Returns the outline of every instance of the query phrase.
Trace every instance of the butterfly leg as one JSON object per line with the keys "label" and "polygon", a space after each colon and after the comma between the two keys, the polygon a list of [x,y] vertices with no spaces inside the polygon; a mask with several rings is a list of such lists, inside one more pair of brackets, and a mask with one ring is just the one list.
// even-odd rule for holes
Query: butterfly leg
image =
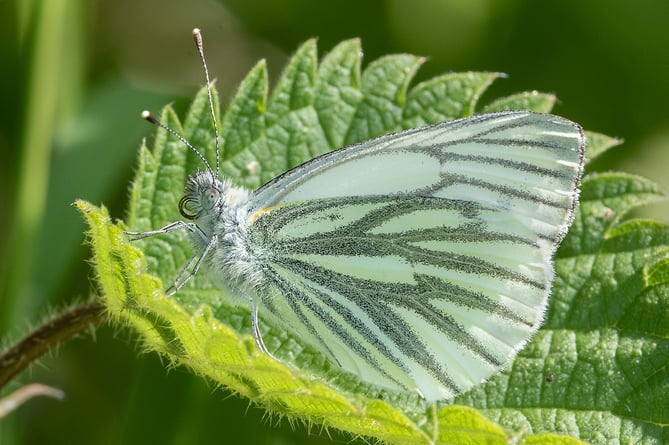
{"label": "butterfly leg", "polygon": [[[173,283],[166,291],[168,295],[172,296],[187,284],[198,272],[204,259],[217,243],[218,239],[218,235],[213,235],[209,240],[205,248],[199,256],[195,255],[190,258],[175,278]],[[195,262],[191,270],[189,271],[190,266]],[[195,225],[195,226],[201,233],[201,230]]]}
{"label": "butterfly leg", "polygon": [[183,287],[190,278],[190,277],[194,275],[194,272],[191,272],[183,283],[184,284],[179,284],[182,280],[182,278],[191,265],[196,259],[197,255],[192,255],[174,279],[173,283],[170,287],[166,289],[166,294],[169,296],[173,296],[179,289]]}
{"label": "butterfly leg", "polygon": [[143,232],[124,231],[124,233],[130,237],[130,241],[134,241],[156,235],[168,233],[179,230],[186,230],[192,233],[196,233],[205,240],[207,239],[206,234],[194,223],[187,223],[183,221],[177,221],[156,230]]}
{"label": "butterfly leg", "polygon": [[259,327],[258,318],[258,307],[252,299],[251,301],[251,306],[252,324],[254,337],[256,346],[259,350],[273,358],[274,357],[269,351],[264,343]]}
{"label": "butterfly leg", "polygon": [[167,295],[172,296],[190,281],[198,272],[202,262],[209,252],[216,245],[218,237],[214,235],[210,238],[203,232],[201,228],[194,223],[187,223],[183,221],[177,221],[161,228],[153,231],[140,232],[124,231],[125,234],[129,236],[130,241],[134,241],[156,235],[164,234],[179,230],[187,230],[188,232],[197,234],[207,245],[200,256],[195,255],[191,257],[183,267],[175,278],[173,283],[166,291]]}

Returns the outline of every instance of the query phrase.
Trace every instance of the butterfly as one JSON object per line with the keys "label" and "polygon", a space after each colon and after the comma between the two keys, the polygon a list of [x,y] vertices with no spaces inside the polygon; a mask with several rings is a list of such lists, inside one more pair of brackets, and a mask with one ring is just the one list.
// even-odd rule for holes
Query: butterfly
{"label": "butterfly", "polygon": [[[171,292],[178,292],[202,267],[215,282],[248,301],[257,348],[271,355],[264,343],[258,320],[259,316],[290,333],[328,358],[334,365],[366,382],[391,391],[416,392],[428,402],[453,398],[503,369],[542,323],[553,280],[553,257],[573,218],[583,169],[585,138],[579,125],[557,116],[526,111],[510,111],[480,115],[394,133],[321,155],[284,173],[254,191],[246,190],[219,176],[218,160],[214,169],[197,149],[146,112],[144,118],[170,131],[199,156],[206,168],[189,176],[178,210],[185,219],[150,232],[126,232],[134,239],[181,230],[189,233],[195,252],[175,280]],[[199,31],[193,31],[210,86]],[[217,128],[210,88],[209,97],[213,127]]]}

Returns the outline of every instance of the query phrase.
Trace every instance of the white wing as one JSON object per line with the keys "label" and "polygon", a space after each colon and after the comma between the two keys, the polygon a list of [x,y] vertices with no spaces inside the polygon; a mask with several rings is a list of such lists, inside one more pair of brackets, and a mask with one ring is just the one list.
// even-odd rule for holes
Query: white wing
{"label": "white wing", "polygon": [[343,369],[358,375],[362,380],[394,390],[418,390],[428,401],[453,397],[499,371],[516,353],[541,323],[552,281],[552,256],[572,220],[583,163],[584,137],[580,126],[556,116],[526,112],[505,112],[478,116],[389,135],[323,155],[289,171],[257,190],[251,197],[248,236],[261,268],[263,287],[257,294],[262,314],[269,313],[300,338],[325,353]]}

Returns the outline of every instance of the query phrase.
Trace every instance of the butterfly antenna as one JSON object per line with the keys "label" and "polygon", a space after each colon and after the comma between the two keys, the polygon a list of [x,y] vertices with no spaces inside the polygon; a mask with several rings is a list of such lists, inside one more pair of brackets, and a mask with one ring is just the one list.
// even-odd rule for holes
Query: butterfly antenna
{"label": "butterfly antenna", "polygon": [[194,28],[192,33],[204,70],[207,87],[208,98],[212,122],[214,127],[216,159],[216,178],[219,174],[220,162],[219,147],[220,141],[217,122],[211,90],[211,84],[208,69],[205,58],[203,48],[203,42],[200,30],[198,28]]}
{"label": "butterfly antenna", "polygon": [[160,121],[148,111],[145,110],[141,113],[141,117],[156,126],[165,130],[175,137],[194,152],[200,159],[204,164],[209,172],[213,172],[210,165],[202,153],[183,137],[179,134],[173,129],[160,122]]}

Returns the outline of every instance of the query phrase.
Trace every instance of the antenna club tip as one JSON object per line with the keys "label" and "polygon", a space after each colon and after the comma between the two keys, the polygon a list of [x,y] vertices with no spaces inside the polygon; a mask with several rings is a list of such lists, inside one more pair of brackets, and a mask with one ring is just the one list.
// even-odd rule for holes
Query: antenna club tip
{"label": "antenna club tip", "polygon": [[146,110],[143,110],[141,114],[142,119],[146,120],[156,125],[158,124],[158,122],[156,118],[152,115],[152,113]]}
{"label": "antenna club tip", "polygon": [[194,28],[192,32],[192,34],[193,38],[198,46],[199,48],[202,44],[202,38],[201,33],[199,28]]}

